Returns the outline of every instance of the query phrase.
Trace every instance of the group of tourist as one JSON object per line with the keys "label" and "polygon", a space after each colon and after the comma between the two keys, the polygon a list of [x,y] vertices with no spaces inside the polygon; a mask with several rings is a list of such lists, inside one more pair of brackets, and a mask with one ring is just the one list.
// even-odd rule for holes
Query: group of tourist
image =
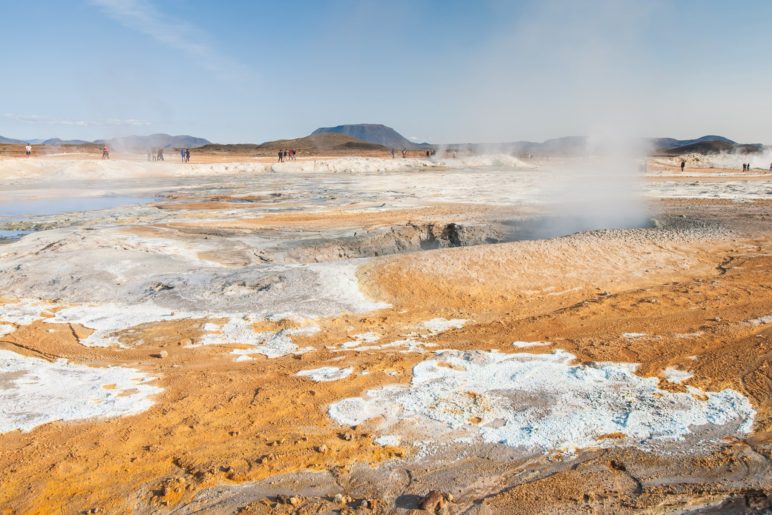
{"label": "group of tourist", "polygon": [[[743,171],[751,171],[751,164],[749,163],[743,163]],[[772,163],[770,163],[769,172],[772,173]]]}
{"label": "group of tourist", "polygon": [[[425,151],[425,154],[426,158],[430,158],[436,155],[436,150],[432,149],[430,149]],[[407,158],[408,154],[408,150],[406,148],[402,148],[401,150],[401,154],[403,158]],[[393,148],[390,149],[392,159],[396,157],[396,150]]]}
{"label": "group of tourist", "polygon": [[286,160],[295,160],[296,156],[296,151],[293,149],[280,149],[278,152],[278,162],[283,162]]}
{"label": "group of tourist", "polygon": [[159,148],[157,149],[153,148],[148,150],[147,155],[147,161],[164,161],[164,148]]}
{"label": "group of tourist", "polygon": [[[152,149],[148,149],[147,156],[147,161],[164,161],[164,148]],[[181,162],[186,163],[190,161],[190,157],[191,153],[189,148],[180,148],[180,154]]]}

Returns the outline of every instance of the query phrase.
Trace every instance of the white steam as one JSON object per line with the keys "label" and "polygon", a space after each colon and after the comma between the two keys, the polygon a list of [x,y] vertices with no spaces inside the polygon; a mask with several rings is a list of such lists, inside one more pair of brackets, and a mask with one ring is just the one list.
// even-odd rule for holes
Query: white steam
{"label": "white steam", "polygon": [[543,139],[574,134],[587,139],[583,158],[553,160],[544,165],[542,196],[550,216],[542,236],[548,236],[598,228],[638,226],[646,222],[646,207],[641,192],[641,170],[646,151],[641,142],[653,121],[653,110],[647,108],[658,87],[655,78],[642,76],[640,69],[646,58],[639,48],[647,26],[656,13],[658,2],[646,3],[624,0],[576,1],[547,0],[530,5],[506,34],[490,44],[472,76],[486,78],[470,91],[471,102],[463,116],[478,133],[481,140],[506,141],[531,138]]}
{"label": "white steam", "polygon": [[622,138],[618,139],[607,136],[600,138],[589,138],[587,142],[587,155],[571,159],[563,159],[552,165],[547,165],[542,176],[541,200],[549,215],[535,235],[539,237],[549,237],[587,230],[610,228],[626,228],[644,226],[648,220],[648,209],[644,199],[642,178],[646,152],[639,140]]}

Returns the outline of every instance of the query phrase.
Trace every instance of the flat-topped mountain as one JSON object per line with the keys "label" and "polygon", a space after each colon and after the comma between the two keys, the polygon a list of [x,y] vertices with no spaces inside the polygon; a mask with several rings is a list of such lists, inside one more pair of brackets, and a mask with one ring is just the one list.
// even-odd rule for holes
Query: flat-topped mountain
{"label": "flat-topped mountain", "polygon": [[321,132],[300,138],[275,140],[259,144],[210,144],[200,147],[200,151],[225,152],[253,152],[257,155],[273,155],[282,149],[293,149],[300,155],[336,154],[354,152],[384,152],[388,149],[381,145],[371,143],[343,134]]}
{"label": "flat-topped mountain", "polygon": [[407,149],[430,148],[431,145],[424,143],[415,143],[406,138],[392,128],[381,124],[346,124],[333,127],[323,127],[315,130],[312,135],[327,133],[332,133],[343,134],[360,140],[389,148],[400,149],[404,148]]}

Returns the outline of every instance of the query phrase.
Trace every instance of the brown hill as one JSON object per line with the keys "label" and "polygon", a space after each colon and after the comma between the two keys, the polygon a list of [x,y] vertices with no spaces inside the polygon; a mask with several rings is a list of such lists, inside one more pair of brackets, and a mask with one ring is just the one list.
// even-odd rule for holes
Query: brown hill
{"label": "brown hill", "polygon": [[[101,145],[90,143],[85,144],[71,145],[46,145],[36,144],[32,145],[32,155],[37,156],[68,153],[82,153],[97,154],[101,153]],[[25,155],[25,144],[0,144],[0,155],[8,157],[20,157]]]}
{"label": "brown hill", "polygon": [[760,144],[745,144],[729,143],[721,141],[708,141],[706,142],[699,142],[657,152],[663,155],[680,155],[692,153],[705,154],[731,153],[742,154],[761,152],[764,146]]}
{"label": "brown hill", "polygon": [[345,154],[353,151],[377,154],[381,154],[389,150],[384,146],[370,143],[343,134],[331,133],[319,133],[300,138],[270,141],[258,145],[254,144],[209,144],[196,149],[200,152],[225,153],[247,153],[262,156],[272,156],[282,149],[294,149],[298,155],[314,155]]}

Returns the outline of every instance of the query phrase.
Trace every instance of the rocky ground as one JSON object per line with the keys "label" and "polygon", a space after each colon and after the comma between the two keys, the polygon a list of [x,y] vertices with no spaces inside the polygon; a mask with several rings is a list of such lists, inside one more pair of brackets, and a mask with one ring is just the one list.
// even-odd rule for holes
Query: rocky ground
{"label": "rocky ground", "polygon": [[[292,513],[339,512],[406,513],[416,509],[456,513],[657,512],[762,512],[770,507],[770,336],[772,332],[771,178],[701,168],[681,176],[669,162],[654,162],[635,191],[635,217],[582,217],[558,207],[554,178],[564,164],[498,159],[432,162],[346,158],[292,163],[285,167],[257,163],[200,165],[70,161],[0,162],[0,229],[13,238],[0,245],[0,489],[0,506],[9,513],[148,512]],[[78,198],[121,198],[114,205],[79,213],[60,213],[62,191]]]}

